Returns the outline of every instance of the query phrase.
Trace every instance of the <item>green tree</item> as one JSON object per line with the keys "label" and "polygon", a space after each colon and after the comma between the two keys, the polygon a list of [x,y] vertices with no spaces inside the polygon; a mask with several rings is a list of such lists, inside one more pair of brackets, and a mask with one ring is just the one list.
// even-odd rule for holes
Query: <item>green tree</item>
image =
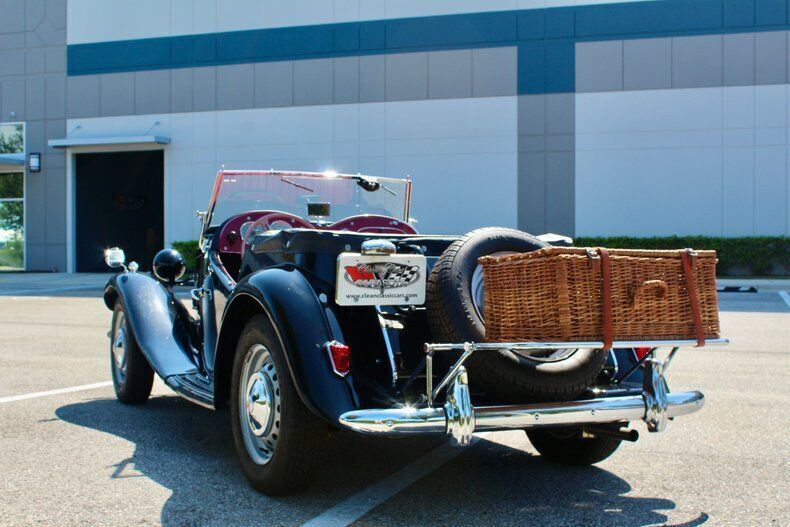
{"label": "green tree", "polygon": [[0,126],[0,154],[17,153],[24,153],[24,142],[23,127],[20,123],[15,125],[6,125]]}
{"label": "green tree", "polygon": [[20,234],[23,226],[23,201],[7,201],[5,202],[0,202],[0,230],[9,230]]}

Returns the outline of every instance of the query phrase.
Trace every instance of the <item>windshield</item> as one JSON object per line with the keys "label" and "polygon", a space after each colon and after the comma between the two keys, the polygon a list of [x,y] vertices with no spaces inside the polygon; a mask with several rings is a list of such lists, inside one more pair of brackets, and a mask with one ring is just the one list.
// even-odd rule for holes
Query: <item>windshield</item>
{"label": "windshield", "polygon": [[208,227],[216,226],[233,216],[249,211],[264,210],[287,212],[313,222],[332,223],[348,217],[363,214],[384,215],[408,222],[409,181],[389,178],[377,178],[366,176],[340,175],[333,173],[261,172],[223,171],[218,174],[209,210]]}

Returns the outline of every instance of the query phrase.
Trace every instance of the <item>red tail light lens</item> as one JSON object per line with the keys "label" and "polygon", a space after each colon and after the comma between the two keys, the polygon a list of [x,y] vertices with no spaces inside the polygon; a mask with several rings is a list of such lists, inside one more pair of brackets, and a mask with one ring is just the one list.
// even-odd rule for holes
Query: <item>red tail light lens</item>
{"label": "red tail light lens", "polygon": [[347,375],[350,370],[351,365],[350,346],[334,341],[327,344],[328,353],[332,368],[335,373],[341,376]]}
{"label": "red tail light lens", "polygon": [[649,354],[652,348],[648,347],[636,347],[634,349],[638,360],[642,360],[645,356]]}

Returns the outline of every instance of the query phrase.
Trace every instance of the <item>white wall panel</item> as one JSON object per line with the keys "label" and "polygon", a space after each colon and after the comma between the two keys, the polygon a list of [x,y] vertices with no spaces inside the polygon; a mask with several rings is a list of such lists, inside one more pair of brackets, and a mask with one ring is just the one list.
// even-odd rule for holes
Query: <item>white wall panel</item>
{"label": "white wall panel", "polygon": [[678,90],[655,90],[577,94],[576,117],[576,134],[610,132],[627,132],[685,130],[708,130],[721,128],[722,120],[722,90],[701,88]]}
{"label": "white wall panel", "polygon": [[617,151],[581,151],[576,153],[576,235],[616,235],[657,236],[693,234],[717,235],[721,229],[721,154],[719,149],[628,149]]}
{"label": "white wall panel", "polygon": [[483,226],[516,227],[517,215],[516,170],[518,157],[514,147],[512,153],[480,154],[470,154],[459,152],[452,155],[386,156],[386,172],[392,176],[408,174],[414,183],[412,215],[419,220],[415,228],[424,233],[464,233]]}
{"label": "white wall panel", "polygon": [[419,220],[417,227],[422,232],[461,233],[486,225],[516,226],[517,167],[516,97],[483,98],[239,110],[69,120],[68,127],[73,136],[93,137],[156,134],[171,137],[165,159],[166,242],[197,238],[199,226],[193,213],[206,207],[216,172],[222,165],[234,169],[276,169],[322,171],[330,169],[347,172],[396,177],[411,176],[415,184],[412,215]]}
{"label": "white wall panel", "polygon": [[67,42],[73,44],[267,28],[313,25],[341,22],[430,16],[466,13],[623,2],[643,0],[384,0],[117,0],[68,0]]}
{"label": "white wall panel", "polygon": [[722,231],[733,236],[752,236],[755,231],[754,189],[755,183],[754,173],[755,169],[755,153],[753,147],[723,148],[723,150],[722,162],[722,209],[727,212],[722,217]]}
{"label": "white wall panel", "polygon": [[788,234],[788,105],[788,85],[578,94],[576,100],[576,234],[581,235],[626,235],[641,236],[697,234],[734,236]]}
{"label": "white wall panel", "polygon": [[762,127],[784,127],[787,123],[787,85],[780,85],[778,86],[757,86],[753,88],[755,91],[754,101],[755,111],[755,126],[759,128]]}
{"label": "white wall panel", "polygon": [[787,181],[787,147],[771,146],[756,146],[755,152],[755,231],[760,234],[775,235],[788,234],[786,217],[787,203],[786,189]]}
{"label": "white wall panel", "polygon": [[755,86],[745,86],[741,87],[732,87],[722,91],[722,104],[723,126],[727,129],[747,129],[751,130],[755,125]]}
{"label": "white wall panel", "polygon": [[191,163],[169,163],[166,178],[166,186],[168,197],[166,205],[166,222],[167,229],[166,240],[185,240],[192,239],[193,231],[193,224],[198,224],[194,212],[199,209],[205,209],[205,205],[196,208],[191,197],[193,183]]}

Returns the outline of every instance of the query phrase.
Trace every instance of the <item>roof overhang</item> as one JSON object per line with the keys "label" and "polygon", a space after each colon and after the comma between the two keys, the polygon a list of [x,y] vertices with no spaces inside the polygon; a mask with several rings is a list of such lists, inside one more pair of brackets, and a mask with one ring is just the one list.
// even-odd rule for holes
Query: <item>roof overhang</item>
{"label": "roof overhang", "polygon": [[95,137],[77,137],[48,140],[48,146],[55,148],[66,148],[75,147],[98,146],[138,145],[165,145],[170,143],[170,137],[151,135],[144,135],[142,136],[127,136]]}

